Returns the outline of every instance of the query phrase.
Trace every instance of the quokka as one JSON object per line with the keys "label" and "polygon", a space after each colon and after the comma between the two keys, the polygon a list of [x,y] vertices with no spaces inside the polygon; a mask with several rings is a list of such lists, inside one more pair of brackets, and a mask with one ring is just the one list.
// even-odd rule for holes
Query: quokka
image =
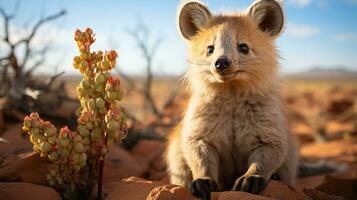
{"label": "quokka", "polygon": [[210,199],[210,191],[229,190],[257,193],[261,191],[272,177],[276,177],[288,184],[293,184],[297,173],[299,156],[294,138],[289,132],[284,110],[279,92],[278,54],[275,45],[275,41],[282,31],[284,26],[284,14],[280,3],[274,0],[260,0],[253,3],[246,11],[239,13],[213,15],[205,5],[199,1],[193,1],[184,3],[178,12],[178,23],[179,31],[187,42],[189,47],[189,67],[185,77],[191,91],[191,96],[185,114],[181,123],[170,137],[166,157],[167,164],[171,182],[190,189],[194,195],[203,199]]}

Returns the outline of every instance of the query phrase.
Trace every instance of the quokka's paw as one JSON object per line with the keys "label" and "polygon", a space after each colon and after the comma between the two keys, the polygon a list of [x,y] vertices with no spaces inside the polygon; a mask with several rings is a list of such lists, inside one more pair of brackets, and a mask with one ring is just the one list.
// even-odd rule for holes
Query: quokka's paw
{"label": "quokka's paw", "polygon": [[218,185],[215,180],[211,179],[197,179],[193,181],[191,187],[191,191],[193,195],[203,200],[210,200],[211,196],[211,192],[218,191]]}
{"label": "quokka's paw", "polygon": [[235,183],[232,189],[234,191],[240,191],[247,192],[251,193],[256,194],[263,190],[265,187],[268,181],[266,179],[259,175],[253,175],[247,176],[246,175],[239,177],[235,182]]}

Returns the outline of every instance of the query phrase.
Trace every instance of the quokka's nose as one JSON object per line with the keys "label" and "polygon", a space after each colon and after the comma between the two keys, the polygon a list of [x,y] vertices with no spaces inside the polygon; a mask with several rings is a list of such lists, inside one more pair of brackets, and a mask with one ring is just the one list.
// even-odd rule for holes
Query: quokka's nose
{"label": "quokka's nose", "polygon": [[231,65],[231,61],[225,56],[221,56],[223,57],[219,57],[216,61],[215,63],[215,67],[217,70],[224,71],[226,69],[228,69]]}

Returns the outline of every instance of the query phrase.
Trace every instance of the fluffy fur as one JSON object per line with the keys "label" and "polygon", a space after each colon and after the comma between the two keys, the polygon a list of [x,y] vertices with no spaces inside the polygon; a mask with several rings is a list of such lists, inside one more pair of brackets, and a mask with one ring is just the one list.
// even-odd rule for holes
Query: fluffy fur
{"label": "fluffy fur", "polygon": [[[179,11],[179,30],[188,43],[189,49],[189,68],[185,76],[192,94],[182,122],[170,136],[166,155],[166,159],[171,182],[192,189],[194,180],[213,180],[220,190],[239,190],[251,192],[259,192],[262,188],[252,191],[241,184],[249,182],[250,177],[260,177],[266,183],[274,173],[278,174],[281,180],[288,184],[293,184],[296,176],[298,161],[297,149],[292,136],[289,132],[279,92],[278,61],[278,55],[274,42],[283,27],[283,14],[280,5],[272,0],[261,0],[256,2],[246,11],[241,13],[212,15],[206,6],[198,2],[191,3],[187,2]],[[233,65],[223,73],[219,73],[215,70],[214,63],[220,56],[227,56]],[[239,52],[236,47],[242,43],[247,44],[250,50],[246,55]],[[206,54],[208,45],[214,45],[214,52],[210,55]]]}

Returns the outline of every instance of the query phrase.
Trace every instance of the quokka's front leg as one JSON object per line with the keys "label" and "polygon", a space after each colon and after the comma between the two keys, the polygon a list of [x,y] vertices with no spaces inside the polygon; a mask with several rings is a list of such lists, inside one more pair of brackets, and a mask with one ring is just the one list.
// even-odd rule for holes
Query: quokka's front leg
{"label": "quokka's front leg", "polygon": [[185,144],[183,150],[184,156],[192,172],[193,180],[191,187],[191,190],[194,195],[202,199],[206,200],[210,200],[211,192],[218,191],[218,155],[215,149],[208,143],[202,139],[189,139],[183,143]]}
{"label": "quokka's front leg", "polygon": [[286,151],[283,145],[265,144],[253,150],[249,156],[248,161],[248,168],[247,172],[236,180],[232,190],[237,191],[241,191],[248,192],[256,194],[263,190],[269,180],[276,171],[283,163]]}

